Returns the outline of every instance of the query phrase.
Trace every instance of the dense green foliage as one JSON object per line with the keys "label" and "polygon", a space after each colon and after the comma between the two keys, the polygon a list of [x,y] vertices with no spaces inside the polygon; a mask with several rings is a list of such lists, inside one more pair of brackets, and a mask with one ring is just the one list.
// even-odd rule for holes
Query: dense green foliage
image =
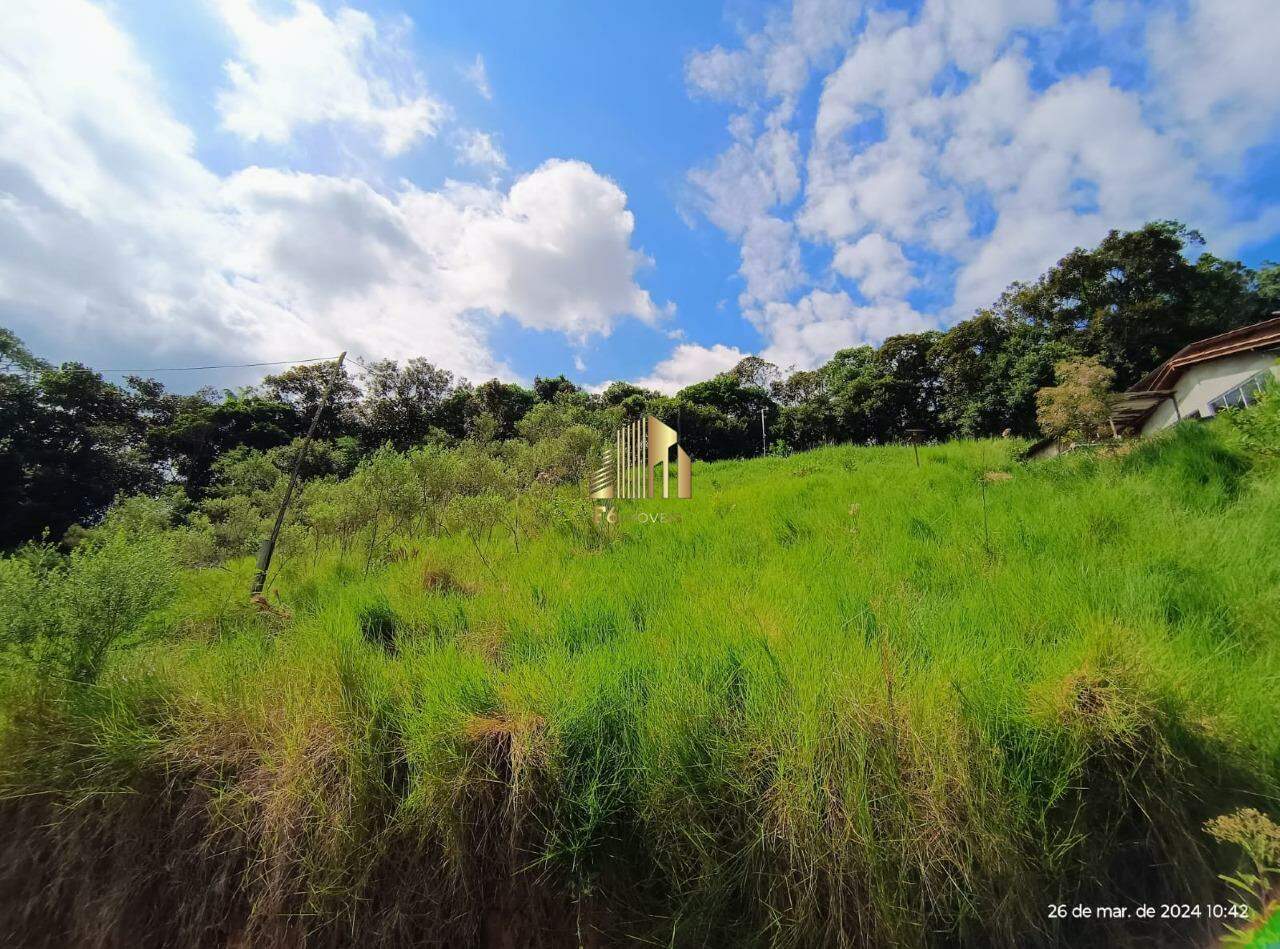
{"label": "dense green foliage", "polygon": [[41,671],[42,677],[80,683],[94,682],[111,651],[145,641],[150,631],[146,621],[173,596],[176,570],[165,543],[141,543],[114,522],[107,531],[79,546],[65,560],[48,548],[28,547],[14,557],[0,559],[0,652],[12,652]]}
{"label": "dense green foliage", "polygon": [[[374,362],[344,375],[318,432],[323,442],[303,474],[310,477],[347,475],[360,460],[387,444],[396,449],[501,441],[528,446],[573,426],[604,434],[648,411],[679,430],[685,450],[702,461],[752,456],[761,450],[761,412],[771,450],[782,453],[830,444],[899,442],[915,429],[927,439],[1036,434],[1035,393],[1053,382],[1053,365],[1067,358],[1097,356],[1123,388],[1187,343],[1258,319],[1280,304],[1275,265],[1258,272],[1204,253],[1192,264],[1185,254],[1201,241],[1197,233],[1163,221],[1129,233],[1113,232],[1094,250],[1075,249],[1036,282],[1011,286],[994,305],[948,330],[899,335],[881,344],[843,350],[812,371],[783,370],[751,356],[736,369],[667,397],[620,381],[598,395],[583,391],[563,377],[535,379],[533,389],[494,380],[475,386],[421,360]],[[270,489],[270,468],[286,467],[333,372],[329,364],[297,366],[242,391],[177,394],[146,378],[115,385],[74,363],[53,369],[28,353],[11,333],[0,334],[0,456],[0,550],[47,535],[58,542],[72,525],[91,525],[117,495],[167,492],[175,517],[196,516],[230,538],[247,523],[245,508],[228,485],[255,465],[259,491]],[[559,469],[532,472],[554,480],[573,474]]]}
{"label": "dense green foliage", "polygon": [[[1047,905],[1195,901],[1223,894],[1216,874],[1230,867],[1201,826],[1242,803],[1273,812],[1280,801],[1280,640],[1280,477],[1228,419],[1181,426],[1126,453],[1017,464],[1018,440],[971,441],[911,448],[838,446],[777,458],[697,464],[693,500],[627,503],[619,527],[594,526],[579,489],[521,475],[559,463],[543,446],[572,451],[573,427],[542,440],[375,452],[347,478],[310,483],[263,602],[245,602],[252,561],[216,544],[200,554],[213,565],[184,571],[177,597],[150,603],[143,626],[166,642],[121,641],[97,676],[51,689],[38,664],[11,660],[0,683],[0,820],[9,850],[0,876],[10,940],[60,944],[109,933],[130,944],[247,943],[497,945],[494,917],[594,941],[593,930],[670,945],[1031,944],[1080,939],[1080,921],[1048,919]],[[202,526],[169,527],[161,501],[126,504],[82,538],[61,582],[128,590],[138,563],[113,537],[162,558],[209,542]],[[1190,928],[1096,921],[1090,937],[1112,945],[1128,934],[1185,938]],[[254,511],[258,459],[247,456],[218,475]],[[4,581],[0,614],[34,602],[28,580]]]}

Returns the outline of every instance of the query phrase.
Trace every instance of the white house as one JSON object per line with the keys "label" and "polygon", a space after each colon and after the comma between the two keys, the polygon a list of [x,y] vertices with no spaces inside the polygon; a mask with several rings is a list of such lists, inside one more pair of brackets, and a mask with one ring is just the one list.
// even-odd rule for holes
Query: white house
{"label": "white house", "polygon": [[1271,319],[1199,341],[1183,348],[1117,398],[1111,421],[1119,435],[1148,435],[1188,418],[1208,418],[1227,406],[1249,406],[1269,376],[1280,379],[1280,314]]}
{"label": "white house", "polygon": [[[1202,340],[1184,347],[1129,389],[1115,398],[1111,418],[1112,431],[1117,438],[1149,435],[1185,419],[1208,418],[1227,405],[1248,407],[1269,376],[1280,379],[1280,312],[1270,319]],[[1041,459],[1055,456],[1068,448],[1056,439],[1044,439],[1031,447],[1023,457],[1030,459]]]}

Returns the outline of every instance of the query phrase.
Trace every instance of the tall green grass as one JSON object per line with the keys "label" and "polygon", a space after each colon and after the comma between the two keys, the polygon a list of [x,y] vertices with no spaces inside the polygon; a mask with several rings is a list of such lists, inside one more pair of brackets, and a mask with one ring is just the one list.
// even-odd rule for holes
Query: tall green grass
{"label": "tall green grass", "polygon": [[[1153,938],[1159,924],[1052,921],[1048,904],[1204,901],[1220,892],[1202,821],[1244,802],[1274,812],[1280,793],[1280,477],[1216,426],[1183,426],[1120,457],[1069,456],[1033,466],[1015,461],[1016,442],[965,442],[911,449],[836,447],[784,458],[696,465],[692,501],[625,502],[615,531],[593,532],[585,503],[578,520],[484,540],[446,534],[397,538],[398,559],[367,572],[364,554],[304,546],[283,565],[265,611],[245,602],[252,563],[188,573],[167,619],[171,641],[117,656],[98,683],[49,698],[16,670],[5,681],[0,778],[11,868],[0,876],[11,934],[59,941],[108,931],[129,933],[135,943],[490,944],[538,929],[548,945],[639,939],[665,945],[790,946],[1077,943]],[[153,910],[138,910],[137,888],[151,888]]]}

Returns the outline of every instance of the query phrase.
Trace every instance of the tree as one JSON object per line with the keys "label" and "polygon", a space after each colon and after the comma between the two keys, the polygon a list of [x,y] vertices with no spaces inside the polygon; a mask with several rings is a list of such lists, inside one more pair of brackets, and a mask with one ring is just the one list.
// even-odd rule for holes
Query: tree
{"label": "tree", "polygon": [[[0,326],[0,362],[24,372],[35,372],[51,368],[49,363],[32,355],[23,342],[12,331]],[[6,371],[4,366],[0,366],[0,371]]]}
{"label": "tree", "polygon": [[[331,362],[320,362],[293,366],[281,373],[267,376],[262,381],[262,392],[270,400],[289,405],[308,425],[334,377],[335,365]],[[361,394],[360,390],[351,380],[347,369],[344,365],[339,372],[328,405],[321,417],[316,433],[316,438],[331,439],[354,432],[357,426],[356,404]]]}
{"label": "tree", "polygon": [[1280,308],[1280,264],[1272,261],[1266,261],[1256,274],[1256,287],[1264,312],[1269,315]]}
{"label": "tree", "polygon": [[606,406],[613,406],[620,405],[632,398],[637,398],[645,402],[658,397],[658,393],[652,390],[647,390],[628,382],[622,381],[617,381],[610,384],[601,395],[601,399]]}
{"label": "tree", "polygon": [[100,375],[70,362],[59,369],[45,368],[33,376],[0,373],[0,503],[6,515],[0,520],[0,547],[10,548],[47,532],[58,540],[72,524],[89,522],[102,514],[119,492],[133,493],[158,484],[159,476],[145,452],[145,428],[139,416],[139,394],[104,381]]}
{"label": "tree", "polygon": [[863,443],[882,440],[884,433],[882,406],[884,399],[884,383],[878,363],[876,351],[869,345],[837,351],[829,362],[819,370],[826,380],[827,389],[830,394],[834,436],[837,441]]}
{"label": "tree", "polygon": [[542,402],[553,402],[562,394],[567,395],[579,392],[580,388],[562,374],[555,377],[535,377],[534,384],[535,397]]}
{"label": "tree", "polygon": [[767,389],[774,383],[781,380],[782,374],[778,366],[757,356],[748,356],[743,359],[732,369],[727,373],[744,386]]}
{"label": "tree", "polygon": [[445,412],[446,401],[454,390],[455,379],[452,373],[434,366],[423,358],[411,358],[402,370],[394,360],[379,360],[366,366],[365,380],[366,392],[358,407],[362,443],[367,447],[390,443],[401,451],[428,441],[434,431],[443,433],[449,421]]}
{"label": "tree", "polygon": [[1115,369],[1117,385],[1128,386],[1183,346],[1202,338],[1254,321],[1261,313],[1251,270],[1204,254],[1196,265],[1187,260],[1185,250],[1204,244],[1200,234],[1174,221],[1157,221],[1131,232],[1111,231],[1094,250],[1075,249],[1032,285],[1015,284],[998,304],[1008,318],[1041,327],[1053,341],[1071,340],[1081,354],[1099,356],[1103,363]]}
{"label": "tree", "polygon": [[1037,418],[1042,432],[1049,437],[1090,441],[1103,436],[1108,429],[1112,403],[1112,387],[1116,372],[1102,364],[1098,357],[1086,357],[1081,359],[1060,361],[1055,367],[1058,385],[1041,389],[1037,394]]}
{"label": "tree", "polygon": [[225,453],[241,447],[262,451],[288,444],[306,430],[304,420],[291,405],[246,391],[225,392],[219,402],[211,391],[182,397],[146,433],[151,456],[163,463],[183,483],[190,498],[197,500],[206,496],[214,479],[214,462]]}
{"label": "tree", "polygon": [[534,393],[516,384],[503,382],[493,379],[477,387],[474,391],[474,398],[482,414],[488,415],[495,423],[495,438],[507,440],[516,434],[516,425],[533,406],[535,399]]}
{"label": "tree", "polygon": [[942,382],[934,350],[943,335],[935,330],[921,333],[903,334],[886,339],[876,354],[877,371],[881,378],[879,414],[882,423],[881,438],[904,440],[911,430],[923,430],[925,438],[943,438],[951,432],[942,420],[941,409]]}
{"label": "tree", "polygon": [[14,651],[37,663],[46,674],[81,686],[96,681],[111,650],[140,645],[152,636],[146,621],[171,599],[176,587],[176,569],[167,546],[159,539],[116,530],[75,547],[68,558],[55,557],[49,548],[28,547],[18,556],[0,559],[0,654]]}
{"label": "tree", "polygon": [[819,370],[795,372],[784,380],[775,380],[770,387],[771,394],[778,406],[778,418],[773,436],[776,440],[798,450],[804,450],[824,443],[833,437],[835,426],[835,413],[830,391],[828,376]]}
{"label": "tree", "polygon": [[682,445],[692,457],[708,460],[756,455],[761,451],[761,411],[765,413],[766,426],[776,417],[776,408],[766,389],[743,383],[730,372],[682,389],[674,399],[660,401],[653,406],[656,416],[673,428],[680,427]]}

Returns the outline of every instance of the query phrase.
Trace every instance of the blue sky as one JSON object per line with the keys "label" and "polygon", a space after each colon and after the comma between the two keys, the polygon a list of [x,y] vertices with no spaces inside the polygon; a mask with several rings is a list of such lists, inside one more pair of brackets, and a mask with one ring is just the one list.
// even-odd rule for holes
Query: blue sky
{"label": "blue sky", "polygon": [[[1255,264],[1280,257],[1280,102],[1268,39],[1280,34],[1280,6],[1266,0],[1141,2],[1057,0],[798,0],[794,3],[315,3],[296,0],[199,0],[191,4],[13,0],[0,15],[0,318],[45,355],[100,365],[156,366],[304,357],[348,349],[361,358],[424,356],[474,379],[564,374],[595,386],[623,377],[671,391],[756,352],[784,366],[813,367],[839,348],[957,321],[991,300],[1013,279],[1032,278],[1073,247],[1154,218],[1175,217],[1204,231],[1210,250]],[[191,384],[247,380],[214,374]]]}

